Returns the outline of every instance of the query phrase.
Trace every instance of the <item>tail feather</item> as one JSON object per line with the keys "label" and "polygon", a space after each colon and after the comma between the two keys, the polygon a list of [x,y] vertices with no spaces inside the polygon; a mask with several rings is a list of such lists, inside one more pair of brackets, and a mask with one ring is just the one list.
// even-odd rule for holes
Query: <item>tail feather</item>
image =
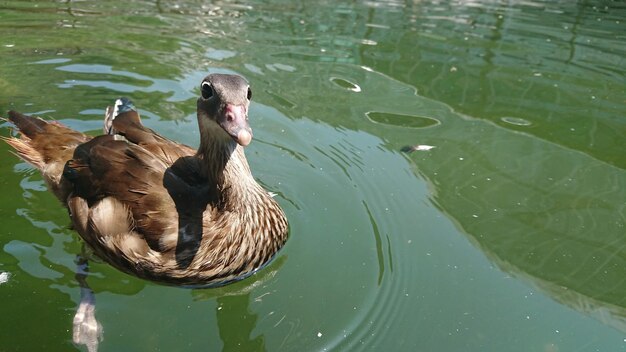
{"label": "tail feather", "polygon": [[25,115],[15,111],[10,111],[7,118],[17,127],[20,133],[19,138],[13,137],[0,137],[3,140],[13,148],[16,155],[41,171],[44,179],[58,198],[64,202],[69,192],[69,186],[66,181],[62,180],[62,173],[65,163],[72,158],[73,152],[76,147],[90,139],[87,135],[80,133],[54,121],[46,121],[40,118]]}
{"label": "tail feather", "polygon": [[43,133],[48,123],[40,118],[36,117],[28,116],[13,110],[8,112],[9,120],[19,129],[21,133],[31,138],[35,135],[39,133]]}
{"label": "tail feather", "polygon": [[47,122],[39,118],[26,115],[13,110],[8,112],[8,120],[14,124],[18,129],[21,135],[20,138],[12,138],[2,137],[2,139],[14,149],[14,154],[35,167],[41,171],[45,166],[42,154],[37,150],[32,141],[32,138],[36,138],[37,135],[44,133],[47,123]]}
{"label": "tail feather", "polygon": [[40,170],[44,168],[45,164],[41,154],[36,150],[32,146],[28,137],[22,135],[22,138],[14,138],[0,137],[3,140],[13,148],[14,150],[13,154]]}

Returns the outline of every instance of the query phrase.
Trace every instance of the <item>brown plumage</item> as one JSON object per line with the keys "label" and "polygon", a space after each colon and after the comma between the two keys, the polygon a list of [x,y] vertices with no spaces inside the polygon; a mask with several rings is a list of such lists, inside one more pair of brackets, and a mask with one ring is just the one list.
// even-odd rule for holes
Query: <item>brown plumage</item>
{"label": "brown plumage", "polygon": [[284,213],[270,195],[252,177],[243,149],[252,139],[247,115],[251,92],[247,82],[237,75],[211,74],[201,82],[202,95],[197,102],[197,113],[201,139],[199,150],[166,139],[142,125],[139,115],[128,100],[118,99],[115,106],[107,109],[104,129],[106,134],[92,138],[59,124],[9,111],[9,119],[20,131],[20,138],[4,138],[14,149],[17,155],[40,170],[49,187],[68,209],[73,226],[99,257],[121,270],[145,279],[171,284],[194,286],[221,285],[247,276],[266,264],[286,241],[288,226]]}

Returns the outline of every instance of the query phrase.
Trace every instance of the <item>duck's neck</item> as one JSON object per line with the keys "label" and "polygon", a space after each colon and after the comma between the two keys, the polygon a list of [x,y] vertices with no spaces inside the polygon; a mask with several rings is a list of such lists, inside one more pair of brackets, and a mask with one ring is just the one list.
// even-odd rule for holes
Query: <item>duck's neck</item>
{"label": "duck's neck", "polygon": [[231,139],[217,138],[212,138],[209,135],[208,138],[202,138],[198,153],[201,165],[201,171],[207,178],[209,184],[214,185],[218,203],[222,206],[231,210],[244,204],[249,204],[248,200],[251,192],[257,191],[259,187],[251,174],[250,169],[242,147]]}
{"label": "duck's neck", "polygon": [[[219,230],[212,237],[216,242],[207,241],[202,242],[214,249],[206,249],[217,257],[229,258],[225,262],[227,267],[218,267],[220,272],[231,273],[230,279],[241,278],[243,274],[252,272],[268,261],[284,243],[287,238],[287,221],[283,212],[279,206],[259,184],[252,177],[243,148],[230,139],[222,138],[211,136],[203,136],[197,155],[200,160],[201,166],[208,179],[209,184],[215,186],[216,202],[210,216],[213,223],[218,223]],[[219,245],[211,247],[209,243],[221,243]]]}

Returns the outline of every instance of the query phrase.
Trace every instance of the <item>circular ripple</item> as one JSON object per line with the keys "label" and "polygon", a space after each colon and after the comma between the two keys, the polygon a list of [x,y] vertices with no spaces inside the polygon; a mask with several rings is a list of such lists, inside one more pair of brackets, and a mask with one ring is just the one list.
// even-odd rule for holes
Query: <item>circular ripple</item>
{"label": "circular ripple", "polygon": [[532,123],[529,121],[521,118],[513,117],[502,117],[501,120],[502,121],[506,123],[518,126],[530,126]]}
{"label": "circular ripple", "polygon": [[382,112],[377,112],[373,111],[371,112],[367,112],[366,115],[368,119],[376,123],[381,123],[381,124],[397,126],[401,127],[418,128],[424,128],[434,126],[440,124],[440,121],[434,118],[411,115],[398,114]]}

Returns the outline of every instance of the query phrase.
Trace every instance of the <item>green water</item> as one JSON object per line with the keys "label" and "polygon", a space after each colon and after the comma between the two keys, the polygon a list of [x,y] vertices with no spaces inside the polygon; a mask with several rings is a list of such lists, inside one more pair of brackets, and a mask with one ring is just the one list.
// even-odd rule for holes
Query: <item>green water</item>
{"label": "green water", "polygon": [[[155,1],[6,1],[0,3],[0,112],[13,109],[59,120],[75,129],[98,133],[105,106],[121,95],[132,98],[148,126],[171,138],[197,146],[195,103],[200,80],[209,72],[240,73],[250,81],[255,97],[249,115],[255,138],[246,151],[256,178],[277,196],[291,223],[291,238],[272,264],[254,277],[219,289],[193,290],[160,286],[125,275],[102,263],[92,262],[88,282],[96,294],[96,315],[104,331],[99,351],[590,351],[626,351],[626,5],[619,1],[455,1],[451,2],[371,1],[246,1]],[[72,319],[80,297],[74,261],[82,246],[77,234],[70,230],[66,212],[46,189],[39,175],[0,145],[0,351],[67,351],[87,349],[72,343]],[[12,133],[5,122],[1,135]],[[419,151],[401,152],[408,145]]]}

